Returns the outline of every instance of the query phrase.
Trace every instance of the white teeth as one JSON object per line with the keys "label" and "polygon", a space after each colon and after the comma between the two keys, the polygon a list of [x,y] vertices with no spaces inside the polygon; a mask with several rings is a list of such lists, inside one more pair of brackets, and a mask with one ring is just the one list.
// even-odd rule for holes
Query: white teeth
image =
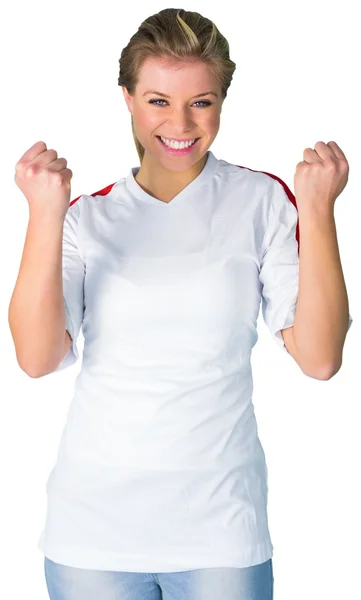
{"label": "white teeth", "polygon": [[192,145],[195,141],[195,139],[188,142],[178,142],[173,140],[169,141],[169,140],[161,136],[160,136],[162,141],[169,147],[175,149],[182,149],[187,148]]}

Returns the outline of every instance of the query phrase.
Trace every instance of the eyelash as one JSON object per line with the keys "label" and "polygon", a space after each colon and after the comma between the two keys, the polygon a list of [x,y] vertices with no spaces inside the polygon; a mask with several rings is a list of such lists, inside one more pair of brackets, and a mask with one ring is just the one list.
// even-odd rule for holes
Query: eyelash
{"label": "eyelash", "polygon": [[[163,106],[165,105],[160,105],[155,103],[158,102],[166,102],[165,100],[161,99],[154,99],[149,101],[150,104],[153,104],[159,107]],[[205,108],[211,105],[212,103],[208,101],[204,101],[200,100],[202,101],[196,101],[195,104],[200,103],[204,104],[203,105],[203,106],[197,108]]]}

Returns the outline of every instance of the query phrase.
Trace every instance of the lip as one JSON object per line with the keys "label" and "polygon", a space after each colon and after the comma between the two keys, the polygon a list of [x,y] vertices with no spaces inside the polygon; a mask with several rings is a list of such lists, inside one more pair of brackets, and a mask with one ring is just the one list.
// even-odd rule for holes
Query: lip
{"label": "lip", "polygon": [[[164,151],[173,156],[182,156],[190,154],[197,145],[200,138],[196,138],[196,141],[189,147],[185,149],[178,150],[173,148],[171,148],[166,145],[161,141],[160,136],[156,136],[157,139],[160,144],[164,150]],[[183,140],[178,140],[181,141]]]}
{"label": "lip", "polygon": [[166,139],[175,141],[179,142],[183,142],[190,141],[194,139],[197,139],[197,137],[195,138],[185,138],[181,139],[169,136],[156,136],[159,137],[165,137]]}

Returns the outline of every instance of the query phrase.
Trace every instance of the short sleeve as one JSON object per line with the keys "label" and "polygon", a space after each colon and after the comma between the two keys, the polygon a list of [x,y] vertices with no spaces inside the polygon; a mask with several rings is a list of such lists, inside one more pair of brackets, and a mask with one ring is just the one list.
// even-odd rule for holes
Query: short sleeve
{"label": "short sleeve", "polygon": [[[288,353],[280,330],[293,326],[295,317],[298,296],[299,274],[299,247],[297,238],[298,212],[296,206],[289,198],[283,185],[277,180],[273,180],[270,189],[270,195],[269,220],[263,243],[263,253],[260,270],[260,280],[263,285],[262,296],[262,310],[264,320],[277,344]],[[348,331],[352,325],[353,319],[349,314]]]}
{"label": "short sleeve", "polygon": [[55,372],[66,368],[74,364],[79,358],[79,354],[77,346],[77,340],[82,324],[84,312],[84,284],[85,266],[80,254],[78,244],[78,229],[80,213],[80,201],[78,198],[74,203],[70,204],[64,221],[63,236],[62,259],[62,271],[63,293],[66,323],[66,329],[72,338],[72,342],[66,355],[55,370]]}
{"label": "short sleeve", "polygon": [[298,296],[299,276],[299,248],[296,234],[298,221],[298,210],[288,197],[282,184],[273,179],[270,185],[270,198],[268,222],[263,242],[263,253],[261,261],[259,277],[262,284],[262,311],[264,320],[273,338],[281,348],[288,352],[281,333],[282,329],[293,326],[294,322]]}

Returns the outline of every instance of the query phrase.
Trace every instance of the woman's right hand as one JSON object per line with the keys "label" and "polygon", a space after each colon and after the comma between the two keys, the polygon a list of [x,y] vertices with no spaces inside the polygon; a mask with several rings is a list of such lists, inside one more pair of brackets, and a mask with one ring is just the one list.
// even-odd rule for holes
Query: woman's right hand
{"label": "woman's right hand", "polygon": [[58,158],[56,150],[48,150],[44,142],[39,141],[27,150],[17,163],[15,169],[15,182],[25,196],[29,204],[30,214],[55,217],[64,219],[69,207],[71,189],[71,185],[70,181],[74,173],[67,167],[67,160],[64,158]]}

